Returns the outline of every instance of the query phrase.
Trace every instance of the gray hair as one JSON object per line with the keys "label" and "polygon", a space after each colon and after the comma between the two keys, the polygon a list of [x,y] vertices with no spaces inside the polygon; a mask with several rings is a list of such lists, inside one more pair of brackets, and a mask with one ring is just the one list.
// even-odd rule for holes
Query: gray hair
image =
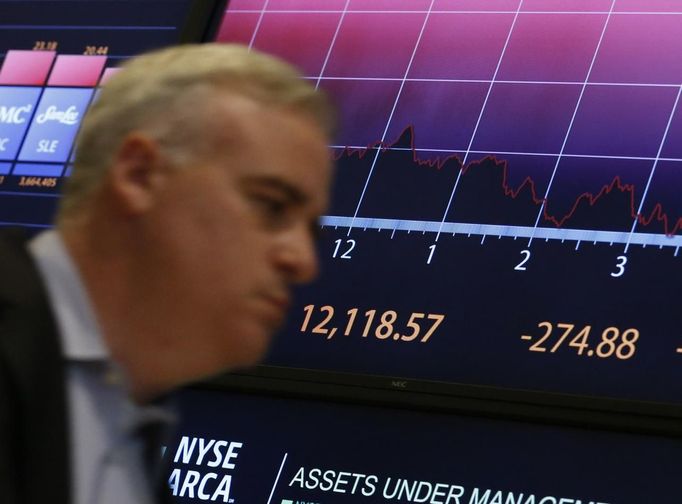
{"label": "gray hair", "polygon": [[210,118],[211,97],[220,93],[233,92],[251,99],[260,104],[292,110],[307,115],[331,137],[335,121],[333,110],[325,95],[301,77],[294,67],[276,58],[233,44],[202,44],[177,46],[148,53],[129,60],[104,86],[101,93],[84,118],[76,145],[74,169],[65,186],[57,218],[58,222],[74,214],[101,185],[116,152],[127,135],[134,131],[143,132],[158,141],[170,159],[178,162],[189,156],[195,156],[211,142],[207,137],[207,122]]}

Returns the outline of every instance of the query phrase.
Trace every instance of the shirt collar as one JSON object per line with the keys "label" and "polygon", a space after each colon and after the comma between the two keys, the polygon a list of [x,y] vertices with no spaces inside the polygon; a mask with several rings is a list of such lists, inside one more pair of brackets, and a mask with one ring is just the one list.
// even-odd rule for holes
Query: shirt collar
{"label": "shirt collar", "polygon": [[28,248],[46,284],[51,306],[55,315],[63,351],[63,356],[69,360],[107,360],[111,354],[106,346],[92,306],[76,266],[69,254],[59,233],[54,229],[39,234],[29,242]]}

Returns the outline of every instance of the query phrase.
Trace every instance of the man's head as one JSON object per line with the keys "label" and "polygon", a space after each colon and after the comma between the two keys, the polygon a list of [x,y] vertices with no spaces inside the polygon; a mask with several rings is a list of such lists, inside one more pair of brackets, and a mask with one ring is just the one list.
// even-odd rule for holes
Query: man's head
{"label": "man's head", "polygon": [[280,325],[289,302],[290,284],[311,280],[317,267],[312,240],[317,218],[326,208],[331,172],[327,148],[332,120],[327,100],[287,65],[275,59],[236,46],[208,45],[179,47],[145,55],[130,62],[109,81],[83,123],[74,170],[65,192],[57,224],[83,275],[105,335],[114,356],[128,371],[136,395],[152,395],[183,382],[213,374],[224,368],[252,364],[263,355],[272,332]]}
{"label": "man's head", "polygon": [[213,155],[216,148],[221,148],[207,129],[215,127],[213,109],[215,96],[226,92],[248,98],[264,107],[301,113],[315,123],[330,136],[334,121],[332,110],[325,96],[300,77],[294,68],[282,61],[237,45],[217,44],[179,46],[146,54],[129,61],[106,85],[84,119],[77,142],[75,170],[65,189],[58,216],[60,222],[81,212],[80,208],[106,178],[110,165],[124,140],[131,132],[141,132],[158,142],[164,153],[179,163],[205,154]]}

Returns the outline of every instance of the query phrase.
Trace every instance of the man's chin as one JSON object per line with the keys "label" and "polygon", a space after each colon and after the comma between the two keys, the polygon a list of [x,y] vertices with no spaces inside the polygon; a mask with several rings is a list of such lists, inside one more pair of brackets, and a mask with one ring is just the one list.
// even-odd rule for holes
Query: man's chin
{"label": "man's chin", "polygon": [[225,366],[228,370],[249,368],[259,364],[263,361],[267,354],[274,332],[273,328],[261,326],[257,328],[244,332],[242,337],[237,339],[233,347],[224,349],[225,361]]}

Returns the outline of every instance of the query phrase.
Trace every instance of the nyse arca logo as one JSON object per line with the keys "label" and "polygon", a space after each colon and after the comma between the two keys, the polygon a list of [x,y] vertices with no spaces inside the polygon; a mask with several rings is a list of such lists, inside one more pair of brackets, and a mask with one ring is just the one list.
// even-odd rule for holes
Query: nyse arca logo
{"label": "nyse arca logo", "polygon": [[0,123],[5,124],[22,124],[26,122],[27,118],[26,116],[30,114],[33,108],[34,107],[30,104],[22,106],[0,106]]}
{"label": "nyse arca logo", "polygon": [[232,484],[232,476],[231,471],[235,469],[237,458],[244,443],[196,437],[183,436],[174,455],[173,462],[174,467],[168,481],[169,486],[174,496],[213,502],[235,503],[230,496]]}

